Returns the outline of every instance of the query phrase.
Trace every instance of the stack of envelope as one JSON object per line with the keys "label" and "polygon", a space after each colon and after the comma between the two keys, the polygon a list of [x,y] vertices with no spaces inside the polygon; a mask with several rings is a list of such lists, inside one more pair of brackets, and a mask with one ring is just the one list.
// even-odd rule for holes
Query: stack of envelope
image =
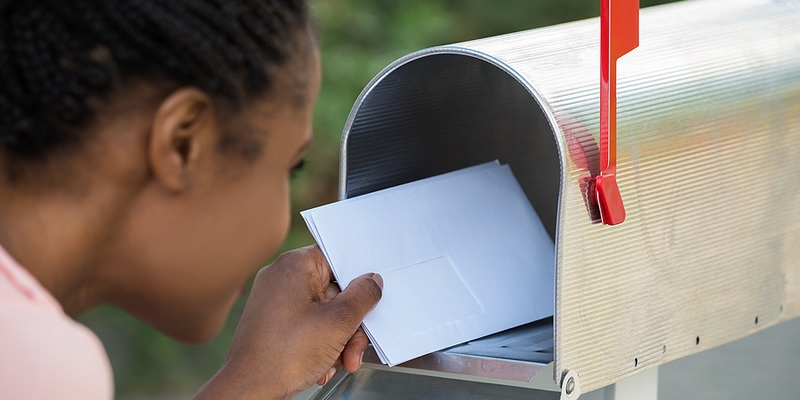
{"label": "stack of envelope", "polygon": [[393,366],[419,356],[553,315],[555,262],[553,242],[507,165],[491,162],[349,199],[302,212],[303,217],[330,265],[339,285],[344,288],[356,277],[369,272],[380,273],[384,281],[383,298],[366,317],[363,326],[383,363]]}

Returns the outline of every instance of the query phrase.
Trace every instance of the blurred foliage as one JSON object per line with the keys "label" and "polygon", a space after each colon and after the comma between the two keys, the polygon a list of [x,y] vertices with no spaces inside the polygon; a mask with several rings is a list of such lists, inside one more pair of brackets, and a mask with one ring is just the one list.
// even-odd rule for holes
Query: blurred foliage
{"label": "blurred foliage", "polygon": [[[293,207],[296,215],[283,250],[304,246],[313,242],[295,211],[334,201],[337,191],[339,139],[349,111],[363,87],[384,67],[397,58],[413,51],[432,46],[491,36],[591,17],[599,16],[599,0],[323,0],[314,0],[310,3],[319,35],[324,77],[315,115],[315,142],[307,158],[306,167],[293,182]],[[117,398],[126,399],[187,398],[212,376],[223,359],[243,306],[241,300],[234,308],[226,326],[218,337],[208,344],[192,346],[173,341],[113,307],[101,307],[85,314],[80,319],[98,334],[106,346],[115,374]],[[642,7],[669,2],[665,0],[641,0]]]}

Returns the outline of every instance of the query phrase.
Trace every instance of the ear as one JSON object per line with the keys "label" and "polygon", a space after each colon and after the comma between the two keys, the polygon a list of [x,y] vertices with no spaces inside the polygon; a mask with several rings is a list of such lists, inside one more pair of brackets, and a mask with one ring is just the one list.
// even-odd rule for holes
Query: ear
{"label": "ear", "polygon": [[156,179],[170,191],[185,191],[191,186],[192,171],[196,170],[202,154],[209,152],[218,128],[217,117],[213,100],[209,95],[195,88],[182,88],[173,92],[161,102],[153,118],[148,147],[149,162]]}

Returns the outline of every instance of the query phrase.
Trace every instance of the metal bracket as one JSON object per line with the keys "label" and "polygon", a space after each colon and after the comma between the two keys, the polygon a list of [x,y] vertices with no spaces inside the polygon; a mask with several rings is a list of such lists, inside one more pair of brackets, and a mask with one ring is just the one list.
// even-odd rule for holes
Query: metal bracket
{"label": "metal bracket", "polygon": [[562,376],[561,383],[561,393],[560,400],[576,400],[582,395],[579,376],[577,372],[575,371],[566,370]]}

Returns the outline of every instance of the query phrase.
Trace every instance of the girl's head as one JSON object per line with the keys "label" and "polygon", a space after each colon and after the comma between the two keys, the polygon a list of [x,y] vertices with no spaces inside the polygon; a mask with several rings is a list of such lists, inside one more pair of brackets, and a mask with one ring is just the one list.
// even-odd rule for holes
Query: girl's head
{"label": "girl's head", "polygon": [[205,340],[217,332],[247,277],[279,247],[289,227],[288,176],[302,158],[311,136],[311,112],[319,84],[319,60],[302,0],[48,0],[28,1],[0,0],[0,241],[73,313],[103,301],[117,304],[166,333],[188,341]]}

